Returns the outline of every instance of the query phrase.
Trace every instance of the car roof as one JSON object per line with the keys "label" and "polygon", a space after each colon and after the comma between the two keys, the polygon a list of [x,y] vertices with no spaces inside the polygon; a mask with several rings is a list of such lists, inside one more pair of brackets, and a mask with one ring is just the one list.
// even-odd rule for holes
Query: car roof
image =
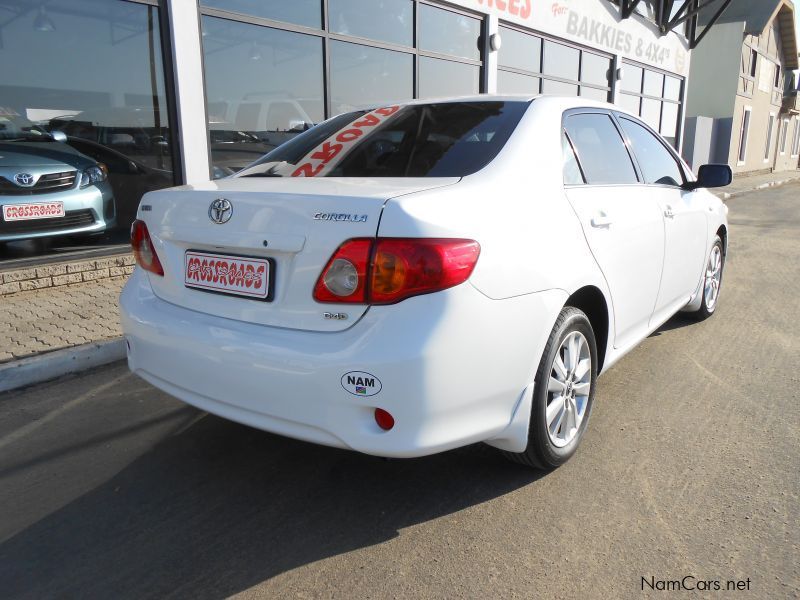
{"label": "car roof", "polygon": [[370,110],[391,104],[406,106],[447,103],[501,101],[506,102],[531,102],[535,100],[537,104],[542,106],[546,105],[551,110],[566,110],[574,108],[596,108],[620,112],[637,116],[620,106],[583,97],[528,94],[479,94],[475,95],[453,96],[446,97],[419,99],[394,103],[387,103],[364,107],[363,110]]}

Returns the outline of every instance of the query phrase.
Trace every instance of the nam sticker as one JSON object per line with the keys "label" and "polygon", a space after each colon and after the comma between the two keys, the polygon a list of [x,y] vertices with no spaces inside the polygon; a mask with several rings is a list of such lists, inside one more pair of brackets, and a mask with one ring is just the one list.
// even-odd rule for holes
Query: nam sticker
{"label": "nam sticker", "polygon": [[345,391],[355,396],[366,397],[372,396],[378,394],[382,388],[382,383],[377,377],[367,372],[356,371],[352,371],[343,375],[341,379],[341,384]]}

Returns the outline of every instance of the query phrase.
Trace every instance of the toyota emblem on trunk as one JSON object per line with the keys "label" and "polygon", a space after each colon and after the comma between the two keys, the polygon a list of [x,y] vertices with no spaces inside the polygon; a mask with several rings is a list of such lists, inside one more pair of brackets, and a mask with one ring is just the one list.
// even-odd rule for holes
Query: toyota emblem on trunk
{"label": "toyota emblem on trunk", "polygon": [[232,216],[232,205],[230,201],[220,197],[212,202],[209,209],[209,217],[211,221],[217,224],[223,224],[229,221]]}
{"label": "toyota emblem on trunk", "polygon": [[19,186],[28,187],[32,186],[34,182],[34,176],[28,173],[19,173],[14,176],[15,181]]}

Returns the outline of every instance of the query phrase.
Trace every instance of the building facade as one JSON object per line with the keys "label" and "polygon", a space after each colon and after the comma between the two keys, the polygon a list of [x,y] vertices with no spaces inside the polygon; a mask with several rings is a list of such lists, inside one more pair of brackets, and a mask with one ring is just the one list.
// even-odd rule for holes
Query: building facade
{"label": "building facade", "polygon": [[574,95],[613,102],[633,111],[680,148],[690,54],[687,40],[679,31],[662,34],[644,10],[624,18],[619,3],[603,0],[460,0],[448,2],[425,0],[0,0],[0,118],[25,120],[47,131],[64,131],[70,144],[107,166],[122,228],[127,226],[143,193],[151,189],[227,176],[317,122],[356,107],[422,98],[483,93]]}
{"label": "building facade", "polygon": [[695,166],[708,160],[729,163],[735,173],[749,173],[790,170],[797,169],[800,146],[800,112],[797,101],[797,82],[792,70],[798,69],[798,50],[794,18],[794,4],[789,0],[776,0],[759,3],[745,11],[732,10],[709,34],[703,44],[693,52],[690,81],[687,100],[687,126],[691,133],[683,152],[687,158]]}

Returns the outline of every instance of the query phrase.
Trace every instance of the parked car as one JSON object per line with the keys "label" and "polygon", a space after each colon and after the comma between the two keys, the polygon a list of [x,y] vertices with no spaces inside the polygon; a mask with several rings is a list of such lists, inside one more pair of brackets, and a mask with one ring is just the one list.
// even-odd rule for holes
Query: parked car
{"label": "parked car", "polygon": [[48,133],[12,110],[0,107],[0,231],[0,242],[61,236],[81,236],[101,234],[114,226],[116,218],[113,194],[107,179],[106,167],[65,144],[66,136],[60,132]]}
{"label": "parked car", "polygon": [[295,438],[392,458],[426,455],[477,442],[487,442],[521,463],[542,468],[556,468],[574,453],[586,429],[593,405],[597,377],[680,309],[706,319],[717,310],[728,237],[726,205],[703,188],[728,184],[732,175],[727,165],[705,165],[696,177],[657,132],[618,107],[581,98],[482,96],[431,102],[422,101],[341,115],[310,129],[229,179],[146,194],[131,237],[139,266],[123,290],[120,302],[130,370],[181,400],[222,417]]}
{"label": "parked car", "polygon": [[157,168],[147,165],[106,146],[86,139],[69,136],[67,140],[67,144],[87,156],[106,166],[109,180],[113,189],[117,214],[116,225],[127,230],[135,219],[140,200],[145,193],[151,190],[173,186],[175,182],[172,171]]}
{"label": "parked car", "polygon": [[48,129],[61,131],[67,135],[67,143],[82,153],[106,165],[109,179],[116,201],[118,218],[117,223],[120,228],[128,229],[135,216],[139,202],[146,191],[172,186],[175,182],[172,170],[170,131],[165,114],[156,115],[152,107],[107,107],[92,109],[50,119]]}

